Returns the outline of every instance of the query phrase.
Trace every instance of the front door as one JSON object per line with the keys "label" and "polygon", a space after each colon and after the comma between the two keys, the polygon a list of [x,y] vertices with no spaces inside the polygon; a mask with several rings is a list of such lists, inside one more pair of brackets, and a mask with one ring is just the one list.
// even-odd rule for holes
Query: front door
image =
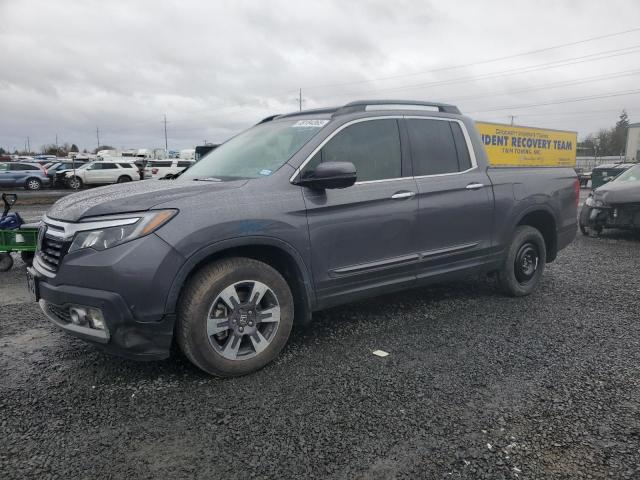
{"label": "front door", "polygon": [[351,161],[356,167],[357,181],[353,186],[343,189],[330,189],[318,191],[303,187],[303,194],[306,203],[313,272],[319,306],[324,307],[363,296],[364,291],[377,287],[382,293],[395,286],[400,287],[412,284],[415,280],[416,246],[415,241],[417,208],[416,185],[411,175],[408,158],[403,162],[398,119],[386,117],[355,121],[337,130],[303,168],[301,175],[310,174],[318,163],[332,161]]}
{"label": "front door", "polygon": [[490,182],[485,169],[478,168],[464,123],[453,119],[444,119],[409,117],[404,120],[408,134],[414,174],[417,185],[419,209],[417,227],[417,238],[421,258],[418,270],[418,278],[479,265],[486,261],[491,248],[493,205]]}

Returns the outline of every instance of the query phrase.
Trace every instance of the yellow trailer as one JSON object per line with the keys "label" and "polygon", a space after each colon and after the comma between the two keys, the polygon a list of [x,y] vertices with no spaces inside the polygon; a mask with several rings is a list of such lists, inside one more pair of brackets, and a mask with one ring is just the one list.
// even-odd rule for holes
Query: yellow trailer
{"label": "yellow trailer", "polygon": [[491,166],[498,167],[528,166],[533,167],[576,167],[576,154],[577,132],[563,131],[485,122],[476,122],[477,129],[480,135]]}

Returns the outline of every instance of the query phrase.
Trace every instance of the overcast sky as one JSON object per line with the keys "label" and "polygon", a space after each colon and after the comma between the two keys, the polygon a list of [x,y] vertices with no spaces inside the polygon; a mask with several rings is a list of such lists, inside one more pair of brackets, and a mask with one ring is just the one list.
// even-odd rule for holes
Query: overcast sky
{"label": "overcast sky", "polygon": [[[81,148],[96,148],[96,126],[100,130],[100,143],[125,148],[164,147],[163,114],[167,116],[169,149],[188,148],[205,141],[221,142],[266,116],[298,109],[298,88],[302,88],[305,108],[343,104],[359,98],[417,99],[453,102],[474,118],[507,123],[513,114],[517,124],[576,130],[580,136],[614,124],[621,109],[626,108],[632,121],[640,121],[640,2],[630,1],[423,1],[401,0],[371,1],[274,1],[0,0],[0,147],[23,149],[27,135],[33,149],[54,141],[76,143]],[[629,30],[634,31],[558,48],[552,47]],[[567,100],[608,95],[585,101]],[[529,55],[514,55],[544,49]]]}

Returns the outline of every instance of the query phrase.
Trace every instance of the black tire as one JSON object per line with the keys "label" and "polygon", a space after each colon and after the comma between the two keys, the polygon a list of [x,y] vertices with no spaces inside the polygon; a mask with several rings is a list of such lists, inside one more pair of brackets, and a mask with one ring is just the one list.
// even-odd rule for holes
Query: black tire
{"label": "black tire", "polygon": [[546,260],[546,248],[544,239],[540,231],[530,226],[518,226],[515,231],[501,270],[498,275],[499,283],[504,293],[511,296],[523,296],[531,294],[538,284],[544,271]]}
{"label": "black tire", "polygon": [[14,262],[12,256],[8,253],[0,253],[0,272],[5,272],[10,270],[13,266]]}
{"label": "black tire", "polygon": [[22,260],[27,266],[31,266],[32,265],[35,254],[35,252],[27,251],[22,251],[20,254]]}
{"label": "black tire", "polygon": [[71,178],[67,181],[67,185],[70,189],[75,190],[80,190],[83,185],[83,180],[76,176]]}
{"label": "black tire", "polygon": [[[275,359],[287,342],[292,328],[294,316],[294,304],[291,291],[285,279],[273,268],[262,262],[247,258],[236,257],[218,261],[203,267],[192,276],[184,288],[179,302],[176,332],[177,343],[181,350],[190,361],[201,369],[210,374],[222,377],[241,376],[255,371],[263,367]],[[214,348],[215,337],[208,334],[207,323],[213,304],[222,292],[228,287],[246,281],[260,282],[270,288],[280,308],[280,320],[267,345],[262,351],[249,358],[232,360],[225,357]],[[232,312],[227,315],[232,319]]]}
{"label": "black tire", "polygon": [[40,179],[36,178],[30,178],[26,180],[25,185],[25,189],[29,190],[34,191],[40,190],[42,187],[42,182]]}
{"label": "black tire", "polygon": [[589,235],[589,231],[588,231],[586,226],[581,223],[579,223],[579,228],[581,232],[584,236],[588,236]]}
{"label": "black tire", "polygon": [[131,177],[124,175],[122,176],[121,176],[117,179],[117,183],[125,183],[130,182],[132,181]]}

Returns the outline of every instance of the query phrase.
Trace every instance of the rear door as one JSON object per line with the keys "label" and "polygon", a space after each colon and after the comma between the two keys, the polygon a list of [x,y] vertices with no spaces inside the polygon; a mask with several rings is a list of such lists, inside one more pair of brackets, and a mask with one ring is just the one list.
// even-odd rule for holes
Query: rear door
{"label": "rear door", "polygon": [[320,162],[337,161],[352,162],[356,168],[358,180],[353,186],[343,189],[314,190],[302,187],[306,206],[311,247],[312,267],[318,301],[323,307],[357,298],[372,288],[386,292],[390,286],[405,286],[415,281],[416,247],[415,241],[417,212],[416,184],[411,175],[410,163],[407,156],[402,154],[399,125],[399,119],[386,117],[364,119],[345,124],[335,132],[316,150],[308,163],[303,166],[301,175],[308,175]]}
{"label": "rear door", "polygon": [[418,191],[418,207],[417,238],[421,258],[418,277],[459,268],[466,268],[484,260],[491,247],[493,204],[489,179],[484,169],[478,168],[470,139],[463,122],[453,119],[414,117],[406,117],[404,122],[409,140],[413,169]]}

